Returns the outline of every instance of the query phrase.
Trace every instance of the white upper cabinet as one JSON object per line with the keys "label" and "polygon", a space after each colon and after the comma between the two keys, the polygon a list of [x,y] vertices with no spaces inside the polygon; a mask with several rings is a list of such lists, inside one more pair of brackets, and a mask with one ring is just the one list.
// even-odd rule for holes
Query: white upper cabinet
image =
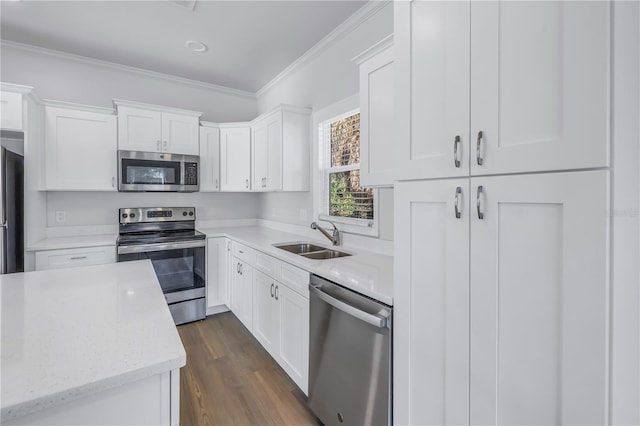
{"label": "white upper cabinet", "polygon": [[610,4],[606,2],[555,2],[521,1],[457,2],[415,1],[394,3],[398,129],[399,145],[395,177],[402,180],[427,178],[575,169],[608,166]]}
{"label": "white upper cabinet", "polygon": [[199,117],[201,113],[197,112],[131,102],[130,101],[114,100],[118,113],[118,148],[125,150],[155,152],[162,152],[191,155],[199,155]]}
{"label": "white upper cabinet", "polygon": [[471,2],[471,171],[472,175],[598,167],[608,166],[609,110],[610,4],[604,1],[560,1],[556,2],[526,1],[519,2],[506,1],[502,2]]}
{"label": "white upper cabinet", "polygon": [[270,191],[282,189],[282,125],[281,114],[275,113],[267,116],[252,124],[252,187],[253,191]]}
{"label": "white upper cabinet", "polygon": [[117,159],[117,119],[112,110],[62,103],[47,102],[45,109],[45,190],[117,191]]}
{"label": "white upper cabinet", "polygon": [[251,123],[252,135],[251,143],[252,147],[251,157],[252,191],[308,191],[310,179],[310,110],[286,105],[280,105],[272,111],[257,118]]}
{"label": "white upper cabinet", "polygon": [[468,176],[469,137],[470,31],[470,3],[462,1],[394,1],[394,32],[397,118],[395,135],[397,155],[395,175],[396,179],[418,179],[422,178]]}
{"label": "white upper cabinet", "polygon": [[22,110],[23,106],[22,98],[22,94],[20,93],[5,91],[0,91],[0,128],[7,130],[23,130]]}
{"label": "white upper cabinet", "polygon": [[200,192],[213,192],[220,191],[220,130],[218,125],[214,123],[201,122],[200,133]]}
{"label": "white upper cabinet", "polygon": [[353,59],[359,66],[360,82],[360,182],[363,187],[393,186],[393,160],[397,147],[395,143],[396,133],[394,101],[395,91],[393,43],[393,36],[389,36]]}
{"label": "white upper cabinet", "polygon": [[220,191],[226,191],[242,192],[251,190],[251,130],[248,123],[237,123],[233,124],[220,124]]}

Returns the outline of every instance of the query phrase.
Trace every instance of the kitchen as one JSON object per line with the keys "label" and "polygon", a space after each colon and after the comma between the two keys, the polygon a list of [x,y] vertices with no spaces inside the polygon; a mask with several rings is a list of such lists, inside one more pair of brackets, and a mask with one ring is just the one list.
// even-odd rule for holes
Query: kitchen
{"label": "kitchen", "polygon": [[[638,244],[638,5],[617,1],[557,10],[548,4],[511,9],[512,3],[501,3],[504,22],[497,23],[490,5],[390,2],[212,2],[67,4],[69,13],[56,13],[56,3],[2,2],[2,91],[18,91],[24,101],[25,211],[25,270],[34,271],[66,249],[68,257],[94,256],[116,264],[122,210],[157,206],[159,216],[171,214],[167,208],[194,208],[195,230],[206,235],[206,323],[233,302],[234,282],[252,282],[252,290],[231,311],[305,395],[314,364],[309,342],[298,343],[299,370],[270,347],[269,336],[254,319],[269,314],[255,301],[258,294],[275,301],[277,282],[295,300],[309,300],[313,274],[393,307],[393,423],[497,423],[483,406],[501,407],[500,422],[515,423],[514,411],[521,410],[530,422],[638,424]],[[151,149],[126,149],[124,122],[142,111],[160,117],[157,132],[175,115],[197,122],[200,189],[195,193],[119,192],[118,151],[162,151],[162,136]],[[327,122],[360,109],[362,185],[374,187],[374,220],[336,222],[342,244],[333,247],[328,207],[328,174],[351,173],[352,163],[329,171],[325,139]],[[560,29],[562,16],[578,18],[564,22],[574,48],[561,74],[553,55],[545,55],[559,33],[545,31],[537,46],[526,36],[506,36],[505,80],[488,84],[478,79],[495,74],[485,36],[476,22],[488,23],[506,34],[519,27],[537,30],[548,17]],[[592,314],[585,315],[579,306],[556,311],[541,300],[559,300],[552,283],[533,293],[523,285],[502,293],[516,312],[490,307],[491,284],[499,281],[484,265],[492,265],[506,281],[562,283],[585,283],[581,295]],[[236,21],[255,31],[267,26],[260,17],[281,18],[287,35],[263,29],[276,37],[226,59],[236,68],[204,73],[224,51],[219,40],[247,41],[241,30],[224,39]],[[567,369],[557,358],[556,327],[564,322],[559,315],[575,315],[591,327],[592,338],[567,340],[564,350],[595,354],[583,366],[590,381],[571,382],[584,371]],[[498,356],[485,351],[492,336],[483,307],[509,316],[512,327],[501,325],[511,343],[502,348],[507,376],[494,375],[517,397],[535,393],[523,407],[497,390],[499,385],[485,366]],[[47,114],[62,117],[61,110],[77,110],[80,117],[102,118],[114,149],[103,149],[107,132],[73,133],[69,147],[52,142]],[[460,32],[445,33],[442,44],[425,46],[428,60],[445,66],[435,69],[414,58],[409,46],[435,34],[418,30],[437,27],[438,19],[451,19]],[[526,141],[495,146],[491,136],[542,138],[564,126],[567,130],[559,150],[525,150]],[[275,114],[281,125],[279,174],[269,175],[269,149],[249,143],[269,130]],[[514,256],[494,255],[472,237],[489,231],[479,227],[484,223],[509,229],[513,237],[500,240]],[[353,255],[316,261],[273,245],[304,242]],[[171,29],[151,32],[160,47],[140,36],[140,16],[160,16]],[[307,142],[290,142],[283,130],[299,116],[307,116]],[[277,65],[268,61],[293,33],[306,40]],[[188,21],[203,25],[202,19],[215,19],[223,34],[189,31]],[[558,371],[550,372],[535,364],[535,344],[550,345],[544,359]],[[492,199],[511,184],[538,196]],[[552,207],[596,211],[562,222]],[[113,158],[106,170],[87,160],[96,149]],[[430,132],[443,146],[411,145],[418,135]],[[198,53],[182,46],[188,40],[205,42],[209,51]],[[505,222],[493,223],[499,203],[506,203]],[[427,110],[435,121],[409,119],[417,110]],[[108,37],[90,31],[91,27],[108,28],[120,30]],[[534,221],[528,234],[518,224],[517,215]],[[535,277],[523,256],[544,266]],[[491,109],[493,93],[501,93],[502,109]],[[518,96],[537,100],[519,112]],[[211,278],[220,265],[227,265],[227,278]],[[542,210],[508,211],[520,202]],[[594,191],[576,201],[566,194],[584,194],[583,185]],[[244,160],[243,166],[224,167],[231,157]],[[137,48],[157,49],[147,53],[127,48],[127,36]],[[158,52],[180,43],[167,60]],[[328,231],[328,238],[310,227],[312,221]],[[511,127],[489,128],[491,122],[516,123]],[[562,103],[552,95],[567,85]],[[474,271],[482,273],[481,287],[474,286]],[[581,329],[565,328],[566,336],[583,334]],[[578,389],[585,385],[591,390],[580,399]],[[550,239],[565,229],[561,244]],[[517,337],[521,330],[532,337],[529,342]],[[488,385],[493,402],[481,397]],[[563,374],[564,395],[555,384]],[[541,133],[531,127],[539,121],[545,125]],[[423,84],[412,74],[440,84]],[[73,35],[85,31],[85,45]],[[292,329],[280,336],[296,336],[300,330]],[[594,150],[575,155],[581,145]],[[250,80],[245,67],[258,69]],[[535,16],[527,27],[521,16]],[[574,265],[591,265],[582,274]],[[535,383],[518,388],[513,381]],[[560,422],[548,413],[564,413]],[[534,56],[517,55],[518,47]],[[40,34],[50,26],[51,36]]]}

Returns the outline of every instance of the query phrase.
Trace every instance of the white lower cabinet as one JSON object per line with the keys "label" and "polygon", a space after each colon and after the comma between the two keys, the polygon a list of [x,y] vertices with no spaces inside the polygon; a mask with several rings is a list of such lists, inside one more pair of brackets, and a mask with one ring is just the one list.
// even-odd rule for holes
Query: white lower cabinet
{"label": "white lower cabinet", "polygon": [[232,256],[231,267],[232,267],[231,276],[231,310],[236,316],[245,326],[249,331],[253,332],[253,277],[254,271],[253,267],[235,256]]}
{"label": "white lower cabinet", "polygon": [[276,282],[276,298],[278,309],[279,325],[278,329],[279,335],[276,341],[278,346],[276,358],[281,366],[306,395],[308,391],[309,338],[309,297],[305,297],[286,286]]}
{"label": "white lower cabinet", "polygon": [[229,302],[229,274],[230,242],[229,238],[219,237],[207,239],[207,252],[206,285],[207,289],[206,293],[207,307],[208,314],[216,313],[228,310]]}
{"label": "white lower cabinet", "polygon": [[276,297],[277,281],[259,271],[255,271],[254,276],[254,297],[253,312],[254,326],[253,333],[256,338],[269,353],[275,358],[278,351],[280,318],[279,317],[278,301]]}
{"label": "white lower cabinet", "polygon": [[394,419],[396,424],[601,424],[607,423],[608,237],[608,171],[592,171],[400,183],[396,185],[396,248],[394,364]]}
{"label": "white lower cabinet", "polygon": [[37,251],[35,254],[35,270],[45,270],[94,265],[116,263],[116,249],[114,245],[110,246],[87,247],[81,248],[65,249]]}

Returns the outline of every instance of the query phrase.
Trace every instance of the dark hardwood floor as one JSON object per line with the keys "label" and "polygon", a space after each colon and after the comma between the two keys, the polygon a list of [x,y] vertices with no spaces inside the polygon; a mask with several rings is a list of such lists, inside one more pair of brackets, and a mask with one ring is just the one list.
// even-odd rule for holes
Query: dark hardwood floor
{"label": "dark hardwood floor", "polygon": [[305,396],[260,344],[231,312],[225,312],[198,322],[177,326],[187,354],[187,364],[181,371],[181,389],[180,412],[181,426],[210,425],[320,425],[319,421],[307,407]]}

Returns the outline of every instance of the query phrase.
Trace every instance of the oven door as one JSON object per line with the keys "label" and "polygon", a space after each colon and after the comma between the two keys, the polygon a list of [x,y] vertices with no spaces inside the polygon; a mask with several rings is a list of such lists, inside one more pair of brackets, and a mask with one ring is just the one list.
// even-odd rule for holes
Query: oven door
{"label": "oven door", "polygon": [[206,262],[205,249],[205,240],[159,244],[149,244],[122,246],[118,246],[118,262],[150,259],[168,304],[204,297],[205,293],[205,266]]}

